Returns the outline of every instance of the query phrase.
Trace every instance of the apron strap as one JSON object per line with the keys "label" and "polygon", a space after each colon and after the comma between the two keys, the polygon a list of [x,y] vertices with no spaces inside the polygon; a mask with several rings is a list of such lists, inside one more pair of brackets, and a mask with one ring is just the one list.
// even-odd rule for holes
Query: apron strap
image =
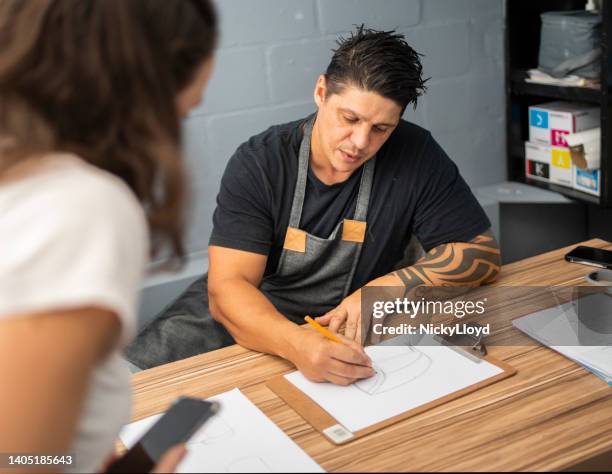
{"label": "apron strap", "polygon": [[363,243],[366,235],[367,221],[367,214],[369,205],[369,201],[373,179],[373,173],[375,166],[376,155],[365,164],[362,172],[355,210],[353,219],[344,219],[342,229],[342,240],[346,241],[350,241],[358,243]]}
{"label": "apron strap", "polygon": [[344,220],[343,231],[344,234],[344,227],[357,224],[358,228],[359,237],[355,240],[358,244],[354,254],[349,275],[344,288],[342,298],[346,297],[349,293],[353,278],[357,268],[365,238],[367,223],[367,216],[375,166],[376,155],[365,164],[361,179],[353,222]]}
{"label": "apron strap", "polygon": [[290,215],[289,226],[291,228],[299,229],[306,189],[307,177],[309,163],[311,139],[312,130],[316,115],[313,115],[307,122],[304,128],[304,132],[299,151],[298,160],[298,173],[291,211]]}
{"label": "apron strap", "polygon": [[375,168],[376,156],[375,156],[365,163],[361,179],[354,216],[353,220],[360,221],[366,221],[368,212],[369,202],[373,181],[373,177]]}

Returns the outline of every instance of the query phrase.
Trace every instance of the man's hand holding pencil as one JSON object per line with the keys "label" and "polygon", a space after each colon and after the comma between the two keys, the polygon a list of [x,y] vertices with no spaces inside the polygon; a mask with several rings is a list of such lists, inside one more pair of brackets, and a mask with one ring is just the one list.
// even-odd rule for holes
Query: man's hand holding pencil
{"label": "man's hand holding pencil", "polygon": [[307,316],[306,320],[308,324],[296,328],[302,332],[300,337],[294,339],[299,341],[288,357],[307,379],[317,382],[329,382],[340,385],[348,385],[360,379],[371,377],[375,373],[372,367],[372,361],[360,344],[339,334],[332,332],[316,323],[313,319]]}

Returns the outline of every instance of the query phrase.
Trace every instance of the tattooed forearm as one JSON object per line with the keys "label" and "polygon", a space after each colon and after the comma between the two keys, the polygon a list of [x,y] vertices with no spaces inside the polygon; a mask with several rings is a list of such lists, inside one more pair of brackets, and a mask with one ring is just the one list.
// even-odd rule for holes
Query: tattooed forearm
{"label": "tattooed forearm", "polygon": [[460,242],[444,244],[434,248],[428,254],[413,265],[396,271],[395,275],[407,289],[422,286],[458,286],[473,287],[493,281],[499,272],[501,264],[500,253],[497,243],[490,230],[467,242]]}

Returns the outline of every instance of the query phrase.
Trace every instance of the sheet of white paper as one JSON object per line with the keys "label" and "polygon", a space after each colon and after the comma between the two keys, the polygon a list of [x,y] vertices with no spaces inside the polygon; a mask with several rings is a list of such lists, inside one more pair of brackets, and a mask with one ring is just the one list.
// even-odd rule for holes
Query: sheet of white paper
{"label": "sheet of white paper", "polygon": [[[188,453],[179,466],[177,472],[226,472],[230,473],[247,472],[325,472],[312,459],[250,401],[237,388],[208,399],[219,402],[221,406],[219,413],[205,423],[203,427],[195,433],[187,445]],[[128,448],[136,443],[162,414],[158,414],[125,426],[120,434],[121,440]]]}
{"label": "sheet of white paper", "polygon": [[553,341],[557,341],[557,345],[579,345],[577,322],[570,317],[571,311],[571,303],[567,303],[562,305],[548,308],[514,320],[513,325],[529,335],[538,335],[539,339],[550,345]]}
{"label": "sheet of white paper", "polygon": [[[513,325],[537,341],[582,364],[593,369],[608,378],[612,377],[612,348],[608,345],[581,345],[579,336],[588,341],[597,341],[598,337],[604,339],[610,335],[599,335],[584,325],[579,323],[578,316],[572,303],[566,303],[561,305],[536,312],[513,321]],[[602,293],[583,297],[587,300],[597,300],[608,297]]]}
{"label": "sheet of white paper", "polygon": [[[370,356],[378,373],[373,377],[359,381],[347,387],[343,387],[327,383],[314,383],[308,380],[298,371],[284,376],[292,383],[318,404],[347,429],[354,432],[432,401],[503,372],[502,369],[486,361],[476,362],[448,347],[440,345],[414,346],[372,346],[365,349]],[[429,344],[435,344],[432,340]]]}
{"label": "sheet of white paper", "polygon": [[608,377],[612,377],[612,347],[608,346],[593,346],[581,354],[581,360],[586,361],[596,369],[607,374]]}

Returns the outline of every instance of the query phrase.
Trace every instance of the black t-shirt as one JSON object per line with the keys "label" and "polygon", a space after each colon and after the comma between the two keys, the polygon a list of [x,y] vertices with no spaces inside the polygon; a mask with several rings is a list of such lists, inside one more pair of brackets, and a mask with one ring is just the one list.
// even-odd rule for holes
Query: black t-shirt
{"label": "black t-shirt", "polygon": [[[490,222],[453,163],[427,130],[402,120],[378,152],[368,212],[366,237],[350,291],[354,291],[373,279],[391,272],[401,260],[411,235],[415,234],[426,251],[444,243],[468,241],[489,228]],[[272,127],[243,143],[231,158],[224,173],[213,218],[214,227],[208,244],[268,255],[265,276],[276,271],[289,220],[298,169],[298,155],[304,119]],[[331,185],[324,184],[309,170],[300,228],[318,237],[327,238],[341,219],[353,217],[363,166],[345,181]]]}

